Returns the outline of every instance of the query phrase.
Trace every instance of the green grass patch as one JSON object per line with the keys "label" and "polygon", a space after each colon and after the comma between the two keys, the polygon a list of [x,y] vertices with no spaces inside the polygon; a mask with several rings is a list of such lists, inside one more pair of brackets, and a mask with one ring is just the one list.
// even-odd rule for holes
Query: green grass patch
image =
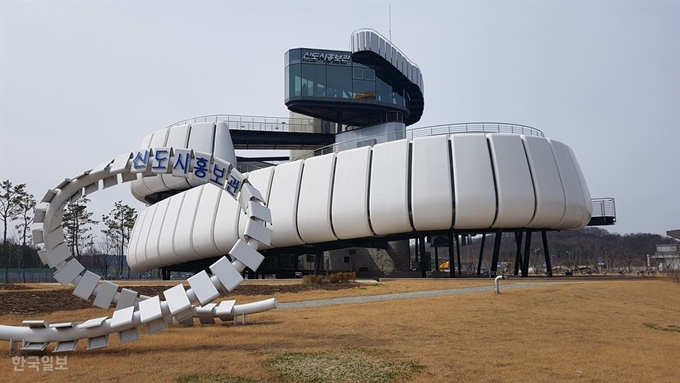
{"label": "green grass patch", "polygon": [[219,373],[217,374],[192,374],[180,376],[176,380],[177,383],[258,383],[258,381],[253,379],[236,376],[229,374],[225,374]]}
{"label": "green grass patch", "polygon": [[[419,364],[402,360],[396,355],[378,350],[359,349],[361,350],[346,350],[343,354],[326,352],[310,353],[291,353],[282,355],[268,362],[268,366],[283,382],[316,383],[379,383],[396,382],[406,379],[415,373],[422,371],[426,368]],[[388,361],[384,359],[391,357]]]}

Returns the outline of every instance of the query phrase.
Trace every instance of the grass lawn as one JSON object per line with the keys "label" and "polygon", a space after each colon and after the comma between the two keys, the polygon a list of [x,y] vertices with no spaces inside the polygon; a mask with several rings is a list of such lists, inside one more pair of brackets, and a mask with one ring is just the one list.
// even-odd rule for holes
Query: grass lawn
{"label": "grass lawn", "polygon": [[[249,316],[247,326],[227,324],[186,327],[175,325],[157,334],[147,335],[143,329],[139,341],[118,345],[115,334],[111,336],[109,348],[85,353],[83,340],[75,353],[68,353],[67,371],[15,372],[8,352],[0,363],[1,381],[22,382],[77,382],[96,381],[129,382],[446,382],[680,382],[680,285],[658,278],[551,284],[532,288],[503,290],[499,296],[489,292],[439,297],[300,309],[282,309]],[[312,291],[276,296],[282,302],[359,295],[375,295],[418,290],[458,288],[492,284],[490,280],[403,280],[374,284],[366,284],[352,290]],[[18,324],[24,319],[45,319],[52,322],[83,320],[103,315],[99,308],[21,317],[10,315],[0,316],[1,324]],[[269,297],[235,297],[239,304]],[[7,342],[0,342],[0,347],[8,348]]]}

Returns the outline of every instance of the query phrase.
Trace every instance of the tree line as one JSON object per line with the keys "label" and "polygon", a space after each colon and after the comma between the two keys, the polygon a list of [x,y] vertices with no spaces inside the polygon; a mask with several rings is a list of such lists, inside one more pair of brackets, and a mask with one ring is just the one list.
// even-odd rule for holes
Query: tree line
{"label": "tree line", "polygon": [[[81,197],[70,201],[64,206],[62,224],[66,244],[76,259],[89,269],[98,269],[105,279],[110,277],[111,267],[116,278],[130,277],[130,270],[124,261],[127,247],[137,216],[137,210],[117,200],[109,214],[102,215],[101,221],[105,228],[101,230],[103,237],[95,237],[92,232],[92,226],[101,222],[92,218],[94,213],[88,211],[89,198]],[[38,253],[39,248],[33,245],[31,227],[34,220],[34,210],[37,204],[35,197],[26,191],[26,183],[14,185],[9,179],[0,183],[0,219],[3,225],[2,246],[0,250],[0,268],[4,269],[4,283],[10,283],[10,269],[20,270],[21,280],[26,283],[26,269],[44,268],[39,258]],[[8,236],[8,230],[13,224],[18,233],[16,237]]]}

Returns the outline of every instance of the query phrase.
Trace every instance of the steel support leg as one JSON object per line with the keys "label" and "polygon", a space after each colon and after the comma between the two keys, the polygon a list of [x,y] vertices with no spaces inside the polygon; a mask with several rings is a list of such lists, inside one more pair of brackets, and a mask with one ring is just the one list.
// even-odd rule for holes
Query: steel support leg
{"label": "steel support leg", "polygon": [[528,272],[530,256],[531,244],[531,236],[532,234],[530,230],[527,230],[526,233],[525,247],[523,264],[522,267],[522,277],[528,277]]}
{"label": "steel support leg", "polygon": [[440,271],[439,262],[439,260],[438,247],[434,247],[435,268],[435,271],[438,272]]}
{"label": "steel support leg", "polygon": [[520,265],[522,262],[521,247],[522,237],[522,233],[521,231],[517,231],[516,233],[515,231],[516,247],[516,255],[514,267],[514,274],[512,274],[516,276],[519,275],[519,271]]}
{"label": "steel support leg", "polygon": [[498,230],[495,234],[494,246],[492,259],[490,276],[495,277],[497,272],[497,267],[499,256],[501,242],[502,234],[502,230]]}
{"label": "steel support leg", "polygon": [[549,252],[547,238],[547,234],[545,230],[542,230],[542,236],[543,248],[545,256],[546,268],[546,276],[548,277],[552,277],[552,273],[551,258]]}
{"label": "steel support leg", "polygon": [[480,249],[478,264],[477,271],[477,275],[480,275],[481,273],[482,261],[484,249],[486,234],[487,233],[483,233],[482,238]]}
{"label": "steel support leg", "polygon": [[448,275],[452,278],[455,278],[455,266],[454,257],[453,236],[453,232],[449,230],[448,237],[448,241],[449,263],[449,267],[450,275]]}
{"label": "steel support leg", "polygon": [[424,236],[420,236],[419,239],[420,253],[421,263],[420,261],[421,271],[421,276],[422,278],[426,278],[426,271],[429,271],[429,266],[427,263],[428,259],[425,256],[425,243]]}
{"label": "steel support leg", "polygon": [[321,268],[323,255],[323,251],[319,248],[317,248],[316,251],[314,266],[314,275],[319,275]]}
{"label": "steel support leg", "polygon": [[458,271],[458,275],[461,276],[462,270],[461,256],[459,240],[459,235],[457,234],[455,235],[456,249],[457,255]]}

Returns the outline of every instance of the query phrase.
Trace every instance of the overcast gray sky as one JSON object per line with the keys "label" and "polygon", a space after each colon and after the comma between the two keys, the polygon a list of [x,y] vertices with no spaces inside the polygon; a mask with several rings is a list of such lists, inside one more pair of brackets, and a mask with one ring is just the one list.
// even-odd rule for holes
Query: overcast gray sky
{"label": "overcast gray sky", "polygon": [[[620,233],[645,232],[664,234],[666,230],[680,228],[680,1],[353,1],[267,2],[43,1],[0,1],[0,179],[25,184],[38,199],[59,182],[140,145],[142,136],[182,119],[217,113],[285,117],[289,114],[283,102],[283,53],[294,47],[347,49],[352,30],[369,26],[388,36],[388,4],[391,8],[392,42],[421,67],[425,84],[425,113],[417,126],[474,121],[512,122],[538,127],[549,137],[567,143],[576,153],[593,197],[616,197],[618,224],[606,229]],[[125,185],[91,195],[95,217],[108,212],[119,198],[139,208]]]}

